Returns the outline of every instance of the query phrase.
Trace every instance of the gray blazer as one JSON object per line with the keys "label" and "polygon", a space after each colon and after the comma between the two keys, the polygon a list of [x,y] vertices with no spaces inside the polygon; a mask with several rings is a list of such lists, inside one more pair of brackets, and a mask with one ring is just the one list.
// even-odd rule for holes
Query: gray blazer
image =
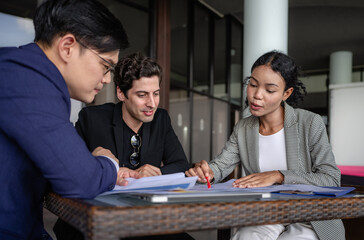
{"label": "gray blazer", "polygon": [[[287,164],[288,170],[282,170],[281,172],[284,176],[284,184],[309,184],[321,186],[340,186],[340,180],[341,174],[336,165],[334,156],[330,145],[328,139],[325,126],[321,117],[317,114],[301,109],[295,109],[285,103],[284,106],[285,112],[284,127],[286,148]],[[243,172],[247,175],[260,172],[259,161],[259,118],[250,116],[239,121],[234,128],[234,130],[224,147],[221,153],[212,160],[209,164],[214,174],[215,182],[219,182],[231,173],[240,162]],[[318,221],[310,222],[320,239],[345,239],[345,230],[341,220],[331,220],[327,221]]]}

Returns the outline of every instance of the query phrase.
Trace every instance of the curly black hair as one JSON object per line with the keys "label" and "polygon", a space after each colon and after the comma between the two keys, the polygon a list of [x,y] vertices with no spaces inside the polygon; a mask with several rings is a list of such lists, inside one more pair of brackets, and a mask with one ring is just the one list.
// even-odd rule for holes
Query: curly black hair
{"label": "curly black hair", "polygon": [[251,69],[251,73],[256,67],[264,65],[269,66],[274,72],[278,72],[282,76],[285,81],[285,90],[286,90],[292,87],[293,91],[290,97],[286,101],[289,105],[296,106],[300,102],[298,101],[303,101],[304,95],[308,94],[304,85],[298,78],[301,74],[300,68],[298,67],[293,59],[287,55],[281,52],[274,50],[264,54],[256,60]]}
{"label": "curly black hair", "polygon": [[148,57],[144,56],[140,52],[134,53],[124,57],[119,60],[115,68],[114,81],[115,85],[120,88],[120,89],[124,94],[127,99],[127,94],[128,90],[132,88],[133,81],[139,79],[143,77],[148,77],[157,76],[159,79],[159,84],[162,80],[162,70],[159,64],[154,60]]}

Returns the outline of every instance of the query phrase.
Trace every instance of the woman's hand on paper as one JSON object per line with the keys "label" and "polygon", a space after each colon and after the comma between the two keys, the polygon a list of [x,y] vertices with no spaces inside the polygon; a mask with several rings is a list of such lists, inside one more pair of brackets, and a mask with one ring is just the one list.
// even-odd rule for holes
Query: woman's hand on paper
{"label": "woman's hand on paper", "polygon": [[147,164],[144,165],[137,169],[136,170],[140,175],[140,177],[142,177],[157,176],[162,175],[161,172],[160,168]]}
{"label": "woman's hand on paper", "polygon": [[125,178],[140,178],[140,174],[137,171],[129,169],[125,167],[120,167],[118,172],[117,175],[117,179],[116,184],[121,186],[125,186],[129,183],[128,182]]}
{"label": "woman's hand on paper", "polygon": [[233,187],[244,188],[263,187],[270,186],[277,183],[279,184],[283,183],[284,179],[284,177],[282,173],[278,171],[267,171],[269,172],[256,173],[243,177],[234,181],[233,186]]}
{"label": "woman's hand on paper", "polygon": [[198,181],[204,183],[206,183],[208,178],[210,182],[214,178],[214,174],[207,162],[208,161],[203,160],[200,162],[195,164],[194,168],[191,168],[185,172],[186,176],[190,177],[193,176],[198,176]]}

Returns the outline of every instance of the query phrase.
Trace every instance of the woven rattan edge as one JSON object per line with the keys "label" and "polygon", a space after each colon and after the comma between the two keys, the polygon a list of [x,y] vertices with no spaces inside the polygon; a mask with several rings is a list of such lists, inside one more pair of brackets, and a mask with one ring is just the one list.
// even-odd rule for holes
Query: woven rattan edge
{"label": "woven rattan edge", "polygon": [[94,222],[101,226],[101,222],[108,221],[116,221],[120,223],[118,228],[109,231],[116,233],[115,236],[120,237],[157,234],[211,229],[219,229],[242,226],[282,223],[287,223],[335,219],[352,218],[364,216],[364,199],[340,198],[342,199],[325,198],[327,199],[303,199],[280,201],[260,201],[240,203],[239,202],[194,204],[166,205],[155,207],[124,209],[120,209],[116,212],[109,214],[107,220],[100,213],[100,217]]}
{"label": "woven rattan edge", "polygon": [[51,212],[58,216],[61,219],[72,225],[80,231],[86,236],[91,231],[91,227],[90,220],[92,223],[92,213],[95,206],[91,205],[86,202],[79,199],[75,199],[63,198],[57,194],[52,192],[45,196],[45,200],[43,206]]}
{"label": "woven rattan edge", "polygon": [[64,199],[53,193],[47,196],[45,206],[49,210],[82,231],[88,239],[118,239],[124,237],[162,234],[211,229],[221,229],[233,227],[268,224],[302,222],[323,220],[364,217],[364,198],[356,197],[279,200],[236,202],[171,204],[126,207],[110,206],[93,206],[81,200],[73,199]]}

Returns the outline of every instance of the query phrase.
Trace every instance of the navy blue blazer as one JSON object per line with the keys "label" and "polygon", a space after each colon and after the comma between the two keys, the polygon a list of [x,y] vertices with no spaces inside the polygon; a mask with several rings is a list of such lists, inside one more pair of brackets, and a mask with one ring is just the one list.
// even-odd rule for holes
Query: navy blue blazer
{"label": "navy blue blazer", "polygon": [[32,43],[18,48],[4,48],[0,49],[0,175],[0,239],[41,239],[44,233],[47,239],[43,226],[42,204],[46,191],[50,189],[65,197],[92,198],[98,194],[114,187],[116,180],[116,168],[110,160],[104,157],[93,157],[82,139],[78,134],[69,119],[70,115],[70,98],[66,83],[61,74],[56,67],[36,44]]}
{"label": "navy blue blazer", "polygon": [[[142,134],[142,141],[140,165],[137,167],[147,164],[160,167],[162,174],[167,174],[179,172],[183,172],[189,169],[189,165],[186,156],[180,143],[171,125],[171,121],[167,111],[163,109],[158,108],[152,121],[147,123],[143,123]],[[122,110],[122,102],[117,104],[107,103],[102,105],[83,108],[79,114],[79,119],[76,123],[76,129],[85,141],[90,151],[93,151],[96,147],[101,146],[110,150],[119,160],[120,166],[124,166],[132,169],[136,169],[129,163],[129,159],[123,159],[123,144],[130,144],[130,142],[124,143],[123,140]]]}

